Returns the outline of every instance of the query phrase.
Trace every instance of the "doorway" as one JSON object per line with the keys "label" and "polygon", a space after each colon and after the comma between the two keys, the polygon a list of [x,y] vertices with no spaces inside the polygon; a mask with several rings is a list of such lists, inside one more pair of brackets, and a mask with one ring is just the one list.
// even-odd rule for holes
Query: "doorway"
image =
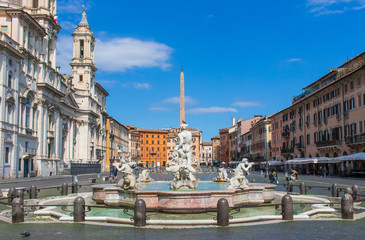
{"label": "doorway", "polygon": [[23,177],[28,177],[29,171],[29,159],[24,159],[24,168],[22,169],[24,169],[23,173]]}

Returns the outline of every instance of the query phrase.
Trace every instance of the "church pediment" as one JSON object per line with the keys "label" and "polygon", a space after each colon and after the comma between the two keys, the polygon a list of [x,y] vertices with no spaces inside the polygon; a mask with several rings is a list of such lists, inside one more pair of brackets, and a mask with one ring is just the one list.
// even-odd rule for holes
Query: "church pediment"
{"label": "church pediment", "polygon": [[79,107],[71,92],[69,92],[65,97],[61,99],[61,103],[62,102],[67,105],[73,107],[71,108],[76,108],[78,109]]}

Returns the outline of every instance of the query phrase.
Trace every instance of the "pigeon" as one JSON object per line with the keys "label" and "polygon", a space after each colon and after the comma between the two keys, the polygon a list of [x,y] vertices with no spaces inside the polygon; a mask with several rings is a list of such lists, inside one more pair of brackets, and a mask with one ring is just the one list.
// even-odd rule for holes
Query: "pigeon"
{"label": "pigeon", "polygon": [[25,237],[29,237],[30,235],[30,233],[26,231],[22,232],[21,235],[23,235]]}

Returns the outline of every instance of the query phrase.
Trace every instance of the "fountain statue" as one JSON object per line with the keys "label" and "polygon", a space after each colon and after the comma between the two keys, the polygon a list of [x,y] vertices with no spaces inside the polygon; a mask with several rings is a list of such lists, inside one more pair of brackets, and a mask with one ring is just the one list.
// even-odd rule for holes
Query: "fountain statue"
{"label": "fountain statue", "polygon": [[230,184],[229,189],[242,189],[247,187],[249,182],[248,181],[246,177],[244,176],[245,174],[249,175],[249,169],[252,167],[253,163],[249,163],[247,158],[243,158],[241,163],[233,170],[231,174],[232,178],[230,180]]}
{"label": "fountain statue", "polygon": [[139,176],[137,180],[137,182],[145,183],[149,183],[153,181],[153,179],[151,178],[147,169],[144,169],[139,175]]}
{"label": "fountain statue", "polygon": [[218,176],[213,179],[214,182],[229,182],[230,179],[228,177],[227,172],[225,168],[219,168],[219,171]]}
{"label": "fountain statue", "polygon": [[132,166],[136,163],[127,162],[124,158],[122,158],[120,163],[114,163],[113,166],[117,168],[117,170],[123,174],[122,178],[117,184],[117,186],[122,188],[125,190],[133,189],[137,189],[136,179],[132,169],[131,166]]}
{"label": "fountain statue", "polygon": [[180,127],[181,131],[178,135],[178,141],[175,146],[173,155],[171,160],[168,161],[166,170],[173,175],[174,178],[171,184],[170,188],[173,190],[183,190],[196,189],[198,185],[198,182],[194,175],[196,172],[195,168],[199,165],[196,159],[192,158],[191,154],[192,144],[192,136],[191,132],[187,130],[187,125],[184,121]]}

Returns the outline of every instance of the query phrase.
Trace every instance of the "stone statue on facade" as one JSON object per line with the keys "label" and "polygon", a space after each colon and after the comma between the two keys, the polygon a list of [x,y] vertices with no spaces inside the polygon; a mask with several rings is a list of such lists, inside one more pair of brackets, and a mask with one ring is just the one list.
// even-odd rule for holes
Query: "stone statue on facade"
{"label": "stone statue on facade", "polygon": [[153,182],[153,179],[151,178],[147,169],[144,169],[139,175],[139,176],[137,180],[137,182],[146,183]]}
{"label": "stone statue on facade", "polygon": [[213,179],[214,182],[229,182],[230,178],[229,180],[227,172],[225,168],[219,168],[219,171],[218,176]]}
{"label": "stone statue on facade", "polygon": [[185,122],[180,125],[181,132],[178,135],[178,141],[175,147],[174,146],[174,151],[172,159],[167,162],[167,166],[166,170],[173,175],[174,178],[171,184],[171,189],[176,190],[180,190],[197,189],[198,182],[195,177],[196,169],[193,167],[197,167],[198,163],[196,159],[192,159],[191,155],[192,143],[192,134],[187,129],[187,125]]}
{"label": "stone statue on facade", "polygon": [[252,167],[253,163],[249,163],[247,158],[243,158],[241,163],[233,170],[231,174],[232,178],[230,180],[230,184],[229,189],[241,189],[247,187],[249,182],[248,181],[246,177],[243,175],[249,175],[249,169]]}
{"label": "stone statue on facade", "polygon": [[136,179],[136,178],[131,167],[131,165],[134,163],[125,162],[127,161],[123,158],[122,158],[120,163],[114,163],[113,166],[117,168],[117,170],[123,174],[122,178],[121,179],[117,184],[117,186],[123,188],[124,190],[135,189],[137,188]]}

